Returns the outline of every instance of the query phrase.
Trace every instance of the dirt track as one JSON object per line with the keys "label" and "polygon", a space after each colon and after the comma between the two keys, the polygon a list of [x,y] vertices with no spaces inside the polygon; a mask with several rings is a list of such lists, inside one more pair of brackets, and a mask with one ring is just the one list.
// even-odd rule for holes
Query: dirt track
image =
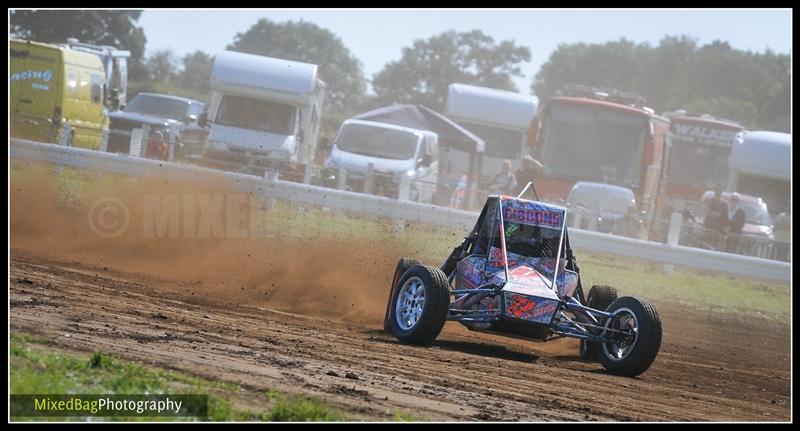
{"label": "dirt track", "polygon": [[[747,326],[730,321],[702,318],[685,310],[660,304],[665,326],[665,342],[653,367],[638,380],[606,375],[598,364],[580,362],[574,357],[575,345],[567,341],[554,346],[515,341],[505,347],[500,340],[467,332],[452,322],[432,348],[402,346],[375,325],[362,326],[181,295],[97,268],[45,261],[23,252],[13,256],[11,271],[11,329],[54,336],[56,345],[82,350],[100,349],[172,368],[184,369],[207,377],[235,381],[257,389],[277,388],[319,397],[340,406],[360,418],[384,419],[388,412],[403,410],[428,419],[455,420],[783,420],[789,419],[788,335],[785,329],[757,320]],[[347,373],[356,373],[358,380],[344,378]],[[742,347],[749,338],[749,348]]]}
{"label": "dirt track", "polygon": [[[456,323],[449,323],[431,348],[404,346],[380,330],[392,268],[403,251],[388,241],[352,237],[346,242],[318,239],[311,244],[272,239],[201,240],[144,238],[137,228],[113,239],[100,238],[88,228],[86,214],[94,195],[68,205],[58,204],[57,193],[48,181],[12,181],[10,311],[11,329],[45,335],[63,349],[102,350],[215,379],[234,381],[260,391],[272,388],[314,396],[338,405],[359,419],[387,419],[398,409],[421,418],[443,420],[733,420],[786,420],[790,419],[789,324],[704,312],[656,300],[665,327],[662,348],[652,368],[637,379],[609,376],[600,365],[576,360],[577,344],[571,340],[542,344],[472,333]],[[180,185],[142,182],[124,183],[122,189],[102,190],[130,206],[132,227],[141,222],[135,208],[144,193],[181,192]],[[344,377],[350,372],[358,376],[357,380]],[[182,190],[198,191],[198,184]]]}

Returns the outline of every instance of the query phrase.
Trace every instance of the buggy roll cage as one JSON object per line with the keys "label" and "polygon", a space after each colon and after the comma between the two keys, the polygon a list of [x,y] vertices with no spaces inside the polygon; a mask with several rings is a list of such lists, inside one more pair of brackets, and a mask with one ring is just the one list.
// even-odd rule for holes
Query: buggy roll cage
{"label": "buggy roll cage", "polygon": [[[464,239],[462,243],[453,249],[451,253],[442,264],[440,268],[451,282],[455,272],[456,266],[459,261],[469,256],[479,235],[487,214],[489,207],[494,208],[499,200],[499,196],[490,196],[483,208],[478,218],[474,227]],[[584,301],[583,292],[578,264],[570,244],[568,230],[565,225],[564,230],[563,245],[566,259],[565,268],[578,274],[578,285],[576,291],[582,304]],[[519,198],[530,188],[537,200],[539,200],[533,182],[529,182],[517,198]]]}

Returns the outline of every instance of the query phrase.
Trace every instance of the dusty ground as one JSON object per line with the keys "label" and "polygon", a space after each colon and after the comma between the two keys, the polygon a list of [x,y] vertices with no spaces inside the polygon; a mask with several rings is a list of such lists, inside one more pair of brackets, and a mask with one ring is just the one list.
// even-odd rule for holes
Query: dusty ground
{"label": "dusty ground", "polygon": [[[428,348],[401,345],[380,330],[392,268],[403,251],[387,243],[375,244],[368,238],[355,238],[349,243],[320,238],[312,244],[278,239],[147,239],[136,229],[113,239],[100,238],[87,227],[86,211],[93,199],[61,205],[47,182],[12,183],[11,217],[10,306],[11,330],[43,335],[60,348],[87,351],[98,349],[207,377],[234,381],[257,390],[273,388],[317,397],[339,406],[359,419],[386,419],[399,410],[427,420],[698,420],[729,421],[788,420],[790,416],[790,337],[788,323],[699,311],[669,302],[656,301],[664,326],[664,341],[653,367],[636,380],[607,375],[599,364],[578,361],[576,343],[570,340],[542,344],[472,333],[456,323],[448,323],[439,339]],[[163,192],[161,183],[133,183],[112,194],[131,206],[131,226],[141,225],[135,208],[143,193]]]}
{"label": "dusty ground", "polygon": [[[428,419],[533,420],[787,420],[789,416],[788,334],[785,328],[762,321],[739,322],[701,316],[685,309],[660,304],[665,330],[664,345],[653,367],[637,380],[606,375],[599,365],[577,361],[575,345],[567,340],[554,346],[513,340],[510,344],[487,336],[473,334],[450,322],[439,340],[427,348],[404,346],[379,330],[380,324],[358,325],[182,294],[108,270],[78,264],[50,262],[23,252],[13,253],[11,272],[11,329],[54,337],[54,345],[82,350],[100,349],[167,367],[182,369],[207,377],[234,381],[259,389],[277,388],[319,397],[341,406],[358,417],[379,419],[399,409]],[[359,380],[344,377],[353,372]]]}

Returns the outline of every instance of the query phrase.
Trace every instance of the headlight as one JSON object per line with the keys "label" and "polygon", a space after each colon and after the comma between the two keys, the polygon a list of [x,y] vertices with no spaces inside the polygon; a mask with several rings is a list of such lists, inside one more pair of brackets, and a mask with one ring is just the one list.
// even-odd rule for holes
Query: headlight
{"label": "headlight", "polygon": [[416,171],[414,170],[409,170],[405,172],[405,175],[411,178],[415,176],[416,175]]}

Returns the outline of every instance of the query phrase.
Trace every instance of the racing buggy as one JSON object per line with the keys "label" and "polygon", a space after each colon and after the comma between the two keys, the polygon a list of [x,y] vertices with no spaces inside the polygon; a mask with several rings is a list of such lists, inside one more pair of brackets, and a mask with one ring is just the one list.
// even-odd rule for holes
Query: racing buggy
{"label": "racing buggy", "polygon": [[423,345],[432,343],[448,320],[459,322],[471,330],[546,342],[563,336],[580,339],[580,355],[586,359],[599,361],[610,374],[634,377],[646,371],[654,360],[660,347],[662,332],[660,316],[654,306],[645,299],[628,296],[618,297],[615,288],[599,285],[593,286],[585,296],[577,262],[570,245],[566,224],[566,208],[541,202],[508,196],[489,196],[474,228],[439,267],[428,266],[407,258],[400,259],[394,274],[383,326],[403,343]]}

